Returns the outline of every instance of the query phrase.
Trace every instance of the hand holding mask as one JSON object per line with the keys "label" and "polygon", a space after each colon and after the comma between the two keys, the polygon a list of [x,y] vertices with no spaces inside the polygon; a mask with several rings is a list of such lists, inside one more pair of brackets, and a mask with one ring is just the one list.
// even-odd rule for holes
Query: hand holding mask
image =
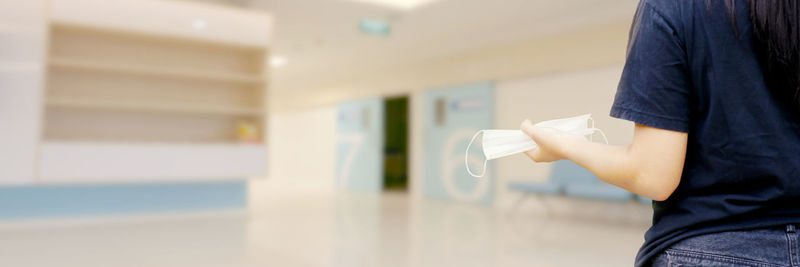
{"label": "hand holding mask", "polygon": [[[478,131],[472,138],[467,147],[465,158],[465,163],[468,173],[474,177],[481,177],[485,176],[487,161],[515,154],[535,149],[537,145],[531,138],[520,130],[499,130],[493,129]],[[595,132],[599,132],[608,144],[605,134],[601,130],[594,127],[594,121],[591,117],[591,113],[579,116],[546,121],[535,124],[536,127],[545,127],[567,132],[586,136],[591,135]],[[480,133],[483,133],[482,144],[484,156],[486,157],[483,166],[483,171],[479,174],[475,174],[469,169],[468,162],[469,150],[472,144]]]}

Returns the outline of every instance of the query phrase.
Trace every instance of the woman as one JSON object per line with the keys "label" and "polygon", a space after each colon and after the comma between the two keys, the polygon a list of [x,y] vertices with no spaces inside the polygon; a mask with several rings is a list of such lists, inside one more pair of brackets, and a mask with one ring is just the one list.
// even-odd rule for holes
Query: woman
{"label": "woman", "polygon": [[800,238],[796,232],[800,222],[800,64],[800,4],[792,0],[743,0],[709,1],[641,0],[631,30],[626,62],[610,116],[635,122],[633,144],[621,147],[591,143],[581,136],[533,126],[528,120],[520,127],[540,145],[538,149],[526,153],[536,163],[568,159],[588,169],[605,181],[655,201],[653,222],[636,259],[636,266],[800,266]]}

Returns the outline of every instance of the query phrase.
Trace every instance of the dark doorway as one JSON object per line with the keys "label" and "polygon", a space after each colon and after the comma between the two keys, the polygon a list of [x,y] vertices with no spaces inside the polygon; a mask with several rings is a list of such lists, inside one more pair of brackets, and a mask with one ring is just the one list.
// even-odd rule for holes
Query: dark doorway
{"label": "dark doorway", "polygon": [[385,99],[385,105],[384,134],[384,177],[383,184],[384,190],[390,190],[407,191],[408,187],[408,96],[389,98]]}

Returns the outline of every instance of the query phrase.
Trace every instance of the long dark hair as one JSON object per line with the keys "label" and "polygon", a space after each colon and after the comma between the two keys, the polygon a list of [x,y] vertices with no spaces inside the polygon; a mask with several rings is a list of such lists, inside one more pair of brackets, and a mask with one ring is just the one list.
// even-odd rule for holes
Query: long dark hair
{"label": "long dark hair", "polygon": [[[753,26],[754,47],[761,64],[768,87],[779,97],[786,100],[796,110],[800,110],[800,4],[793,0],[746,0],[750,13],[750,20]],[[728,10],[733,22],[735,23],[735,0],[725,0]]]}

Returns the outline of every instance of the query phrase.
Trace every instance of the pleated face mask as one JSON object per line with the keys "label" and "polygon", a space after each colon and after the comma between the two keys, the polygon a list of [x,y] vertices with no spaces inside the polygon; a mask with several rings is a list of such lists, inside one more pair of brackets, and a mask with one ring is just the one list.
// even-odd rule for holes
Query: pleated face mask
{"label": "pleated face mask", "polygon": [[[468,173],[474,177],[481,177],[485,176],[487,163],[491,160],[535,149],[537,145],[529,136],[520,130],[493,130],[480,130],[473,136],[468,145],[465,156],[465,164]],[[546,121],[535,124],[534,126],[553,128],[562,131],[591,137],[594,132],[599,132],[608,144],[607,140],[604,134],[600,129],[594,128],[594,121],[591,117],[591,113],[579,116]],[[486,158],[483,165],[483,171],[479,174],[475,174],[470,170],[468,160],[470,146],[481,133],[483,133],[482,142],[483,153]]]}

